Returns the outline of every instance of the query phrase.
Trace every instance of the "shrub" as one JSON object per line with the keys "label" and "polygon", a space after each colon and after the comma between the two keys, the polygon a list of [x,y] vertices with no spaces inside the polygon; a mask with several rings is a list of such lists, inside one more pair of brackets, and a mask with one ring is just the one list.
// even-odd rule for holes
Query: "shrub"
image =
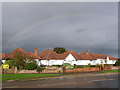
{"label": "shrub", "polygon": [[36,68],[37,72],[41,73],[39,72],[41,72],[45,69],[47,68],[44,67],[38,67]]}
{"label": "shrub", "polygon": [[65,67],[67,68],[65,69],[74,69],[74,66],[70,65]]}
{"label": "shrub", "polygon": [[120,66],[120,60],[119,60],[115,62],[115,66]]}
{"label": "shrub", "polygon": [[34,70],[38,67],[37,66],[36,62],[33,62],[25,64],[24,69],[30,70]]}
{"label": "shrub", "polygon": [[85,66],[76,65],[75,68],[85,68]]}
{"label": "shrub", "polygon": [[98,65],[92,65],[89,67],[101,67]]}

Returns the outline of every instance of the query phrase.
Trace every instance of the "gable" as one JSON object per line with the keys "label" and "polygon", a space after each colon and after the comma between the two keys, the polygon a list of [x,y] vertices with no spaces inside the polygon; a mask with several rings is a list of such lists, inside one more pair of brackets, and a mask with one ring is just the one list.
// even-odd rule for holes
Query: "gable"
{"label": "gable", "polygon": [[76,60],[72,54],[70,54],[64,59],[68,61]]}

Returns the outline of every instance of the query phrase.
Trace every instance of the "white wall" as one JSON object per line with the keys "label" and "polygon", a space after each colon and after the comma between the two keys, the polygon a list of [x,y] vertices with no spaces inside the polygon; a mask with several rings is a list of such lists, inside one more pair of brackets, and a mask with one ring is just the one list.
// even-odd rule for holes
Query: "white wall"
{"label": "white wall", "polygon": [[49,64],[50,66],[53,65],[62,65],[64,61],[65,60],[49,60]]}
{"label": "white wall", "polygon": [[107,60],[107,63],[105,64],[115,64],[116,60]]}
{"label": "white wall", "polygon": [[36,62],[38,66],[42,65],[40,64],[40,60],[39,59],[35,59]]}
{"label": "white wall", "polygon": [[106,62],[107,60],[106,64],[116,64],[114,63],[118,60],[110,60],[108,56],[107,57]]}
{"label": "white wall", "polygon": [[40,61],[41,65],[48,65],[49,63],[49,61],[47,60],[42,60]]}
{"label": "white wall", "polygon": [[64,63],[70,63],[72,65],[76,64],[76,59],[72,56],[74,55],[70,54],[65,58]]}
{"label": "white wall", "polygon": [[[72,65],[76,64],[77,65],[89,65],[87,64],[93,65],[102,64],[102,60],[104,60],[103,64],[115,64],[116,60],[109,60],[109,57],[106,58],[108,59],[104,59],[90,60],[77,60],[71,55],[73,54],[69,54],[65,59],[66,60],[40,60],[42,61],[38,64],[41,65],[39,64],[46,65],[51,65],[49,66],[54,65],[62,65],[64,63],[70,63]],[[106,61],[108,62],[105,62]]]}
{"label": "white wall", "polygon": [[1,60],[3,64],[4,62],[5,64],[6,60]]}
{"label": "white wall", "polygon": [[76,65],[88,65],[90,62],[90,60],[77,60],[76,63]]}
{"label": "white wall", "polygon": [[48,66],[57,65],[62,65],[64,61],[65,60],[41,60],[40,63],[42,65],[50,65]]}
{"label": "white wall", "polygon": [[103,60],[103,64],[107,64],[105,63],[105,59],[96,59],[98,60],[93,60],[89,61],[91,62],[91,65],[97,65],[97,64],[101,65]]}

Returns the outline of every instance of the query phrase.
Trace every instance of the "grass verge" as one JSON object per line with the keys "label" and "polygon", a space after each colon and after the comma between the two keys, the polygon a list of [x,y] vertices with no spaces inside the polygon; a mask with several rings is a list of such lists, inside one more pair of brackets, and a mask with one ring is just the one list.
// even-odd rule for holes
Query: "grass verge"
{"label": "grass verge", "polygon": [[108,71],[100,71],[100,73],[116,73],[120,72],[120,70],[112,70]]}
{"label": "grass verge", "polygon": [[38,78],[43,77],[54,76],[58,76],[62,74],[2,74],[2,80],[3,82],[9,80],[14,80],[23,79],[27,79]]}

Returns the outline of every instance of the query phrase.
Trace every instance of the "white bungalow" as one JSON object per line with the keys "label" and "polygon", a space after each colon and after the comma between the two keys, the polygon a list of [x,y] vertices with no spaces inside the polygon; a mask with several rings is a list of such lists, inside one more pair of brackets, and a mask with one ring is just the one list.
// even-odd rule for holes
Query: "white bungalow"
{"label": "white bungalow", "polygon": [[43,51],[37,55],[41,58],[43,59],[40,61],[41,65],[50,65],[48,66],[55,65],[62,65],[64,63],[70,63],[72,65],[99,65],[103,63],[104,64],[116,64],[114,63],[118,60],[117,59],[110,56],[109,56],[102,54],[98,54],[85,52],[80,54],[76,53],[78,52],[72,51],[68,51],[62,54],[58,54],[52,50],[48,50],[50,49]]}
{"label": "white bungalow", "polygon": [[[9,59],[13,58],[13,56],[17,53],[15,52],[20,52],[24,55],[22,56],[27,55],[28,55],[34,58],[37,63],[39,66],[42,65],[46,65],[50,66],[55,65],[61,65],[65,63],[70,63],[72,65],[99,65],[103,63],[104,64],[113,64],[111,65],[116,64],[114,63],[118,60],[115,58],[107,55],[101,54],[91,53],[87,52],[83,52],[79,54],[77,52],[73,51],[68,51],[62,54],[58,54],[52,50],[46,49],[48,50],[45,50],[38,54],[37,52],[39,51],[36,49],[35,48],[34,53],[30,52],[26,52],[26,51],[20,48],[19,48],[17,49],[16,49],[7,56],[7,58],[11,58]],[[3,64],[5,61],[6,60],[3,60]],[[3,56],[5,56],[4,53]]]}

